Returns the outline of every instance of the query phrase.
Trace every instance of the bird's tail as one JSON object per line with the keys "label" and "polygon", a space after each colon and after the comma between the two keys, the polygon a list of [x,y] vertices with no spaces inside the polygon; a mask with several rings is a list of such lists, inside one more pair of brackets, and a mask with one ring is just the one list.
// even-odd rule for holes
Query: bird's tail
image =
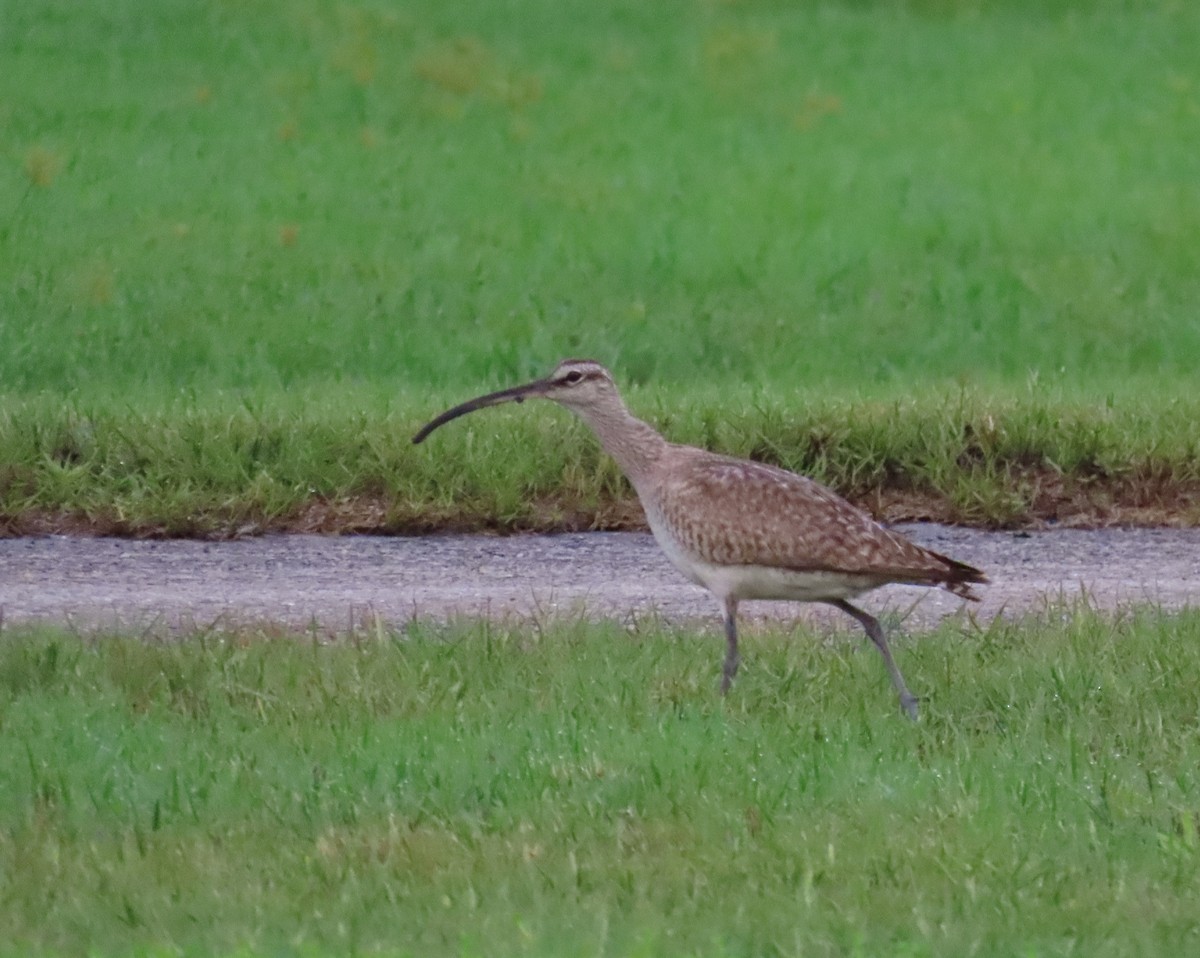
{"label": "bird's tail", "polygon": [[944,564],[944,569],[938,576],[938,584],[959,597],[972,601],[979,601],[981,597],[970,588],[972,584],[986,585],[990,581],[982,570],[932,551],[932,554]]}

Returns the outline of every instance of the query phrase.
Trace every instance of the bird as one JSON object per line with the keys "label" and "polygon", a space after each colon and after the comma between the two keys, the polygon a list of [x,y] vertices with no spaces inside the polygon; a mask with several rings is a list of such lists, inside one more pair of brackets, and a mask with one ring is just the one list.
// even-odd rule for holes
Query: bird
{"label": "bird", "polygon": [[604,450],[616,461],[636,492],[654,538],[670,563],[688,579],[708,590],[722,604],[726,649],[720,686],[722,696],[728,692],[740,665],[737,612],[743,600],[786,600],[827,604],[855,618],[881,655],[904,714],[918,718],[918,698],[907,688],[878,619],[849,600],[889,582],[943,588],[966,600],[979,601],[971,585],[989,583],[985,572],[912,542],[813,479],[770,464],[723,455],[694,446],[673,443],[628,410],[609,371],[595,360],[565,359],[545,378],[483,395],[450,408],[423,426],[411,439],[417,445],[446,423],[485,407],[537,398],[552,400],[573,412],[592,429]]}

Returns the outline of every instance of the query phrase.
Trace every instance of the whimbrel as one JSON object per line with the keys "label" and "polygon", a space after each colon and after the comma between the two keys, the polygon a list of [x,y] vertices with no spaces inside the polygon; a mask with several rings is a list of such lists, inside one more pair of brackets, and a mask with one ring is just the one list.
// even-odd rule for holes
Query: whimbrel
{"label": "whimbrel", "polygon": [[917,700],[905,684],[878,620],[848,600],[887,583],[942,587],[963,598],[977,600],[969,585],[988,582],[982,571],[917,545],[887,528],[818,482],[778,467],[716,454],[696,447],[672,443],[628,411],[607,369],[591,360],[564,360],[544,379],[481,396],[447,410],[423,427],[412,439],[417,444],[443,424],[480,408],[537,397],[554,400],[581,416],[633,484],[656,541],[673,565],[687,578],[707,589],[723,603],[727,648],[721,683],[721,693],[727,692],[740,664],[736,617],[739,601],[755,599],[790,600],[827,603],[855,618],[878,649],[907,716],[917,717]]}

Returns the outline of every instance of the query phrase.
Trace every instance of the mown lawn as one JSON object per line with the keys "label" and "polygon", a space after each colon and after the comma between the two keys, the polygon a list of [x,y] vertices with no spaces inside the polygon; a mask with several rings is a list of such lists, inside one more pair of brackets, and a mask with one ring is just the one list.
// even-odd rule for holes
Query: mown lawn
{"label": "mown lawn", "polygon": [[748,637],[744,672],[727,700],[718,697],[714,641],[684,629],[561,622],[532,626],[414,625],[406,632],[317,645],[301,636],[209,633],[166,645],[113,636],[86,640],[46,630],[6,632],[0,654],[0,913],[6,952],[26,954],[775,955],[1190,955],[1200,939],[1196,889],[1200,880],[1200,617],[1145,611],[1107,618],[1076,608],[1069,614],[978,629],[953,625],[896,646],[908,678],[925,703],[919,724],[901,718],[875,652],[857,638],[771,630]]}
{"label": "mown lawn", "polygon": [[[479,464],[480,499],[526,502],[574,482],[579,492],[522,515],[477,509],[469,496],[457,515],[427,491],[382,520],[378,505],[402,488],[425,489],[422,464],[384,452],[443,404],[545,372],[562,355],[587,354],[610,364],[656,422],[727,449],[810,469],[863,502],[909,503],[900,513],[999,523],[1089,515],[1092,521],[1197,521],[1185,506],[1200,493],[1193,381],[1200,354],[1200,165],[1199,9],[1192,4],[1000,0],[771,4],[517,2],[512,4],[119,1],[83,6],[27,0],[0,13],[0,426],[2,519],[8,528],[90,528],[147,533],[298,524],[310,513],[345,515],[344,527],[418,528],[421,513],[463,525],[609,525],[629,508],[627,491],[603,471],[564,475],[560,439],[535,449],[548,465],[532,478],[511,454]],[[280,418],[304,436],[301,473],[275,468]],[[837,449],[868,447],[903,420],[902,436],[861,468]],[[135,449],[114,460],[91,458],[90,439]],[[159,476],[164,461],[179,466],[165,488]]]}

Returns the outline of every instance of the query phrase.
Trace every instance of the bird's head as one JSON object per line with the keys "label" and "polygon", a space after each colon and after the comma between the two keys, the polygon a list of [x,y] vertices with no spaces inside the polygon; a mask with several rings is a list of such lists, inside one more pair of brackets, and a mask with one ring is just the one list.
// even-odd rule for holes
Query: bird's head
{"label": "bird's head", "polygon": [[479,409],[508,402],[522,402],[528,398],[543,398],[552,400],[575,410],[598,406],[616,396],[616,388],[611,375],[605,367],[592,360],[568,359],[560,362],[548,377],[522,385],[484,395],[455,406],[436,417],[414,435],[413,442],[420,443],[434,430],[452,420]]}

